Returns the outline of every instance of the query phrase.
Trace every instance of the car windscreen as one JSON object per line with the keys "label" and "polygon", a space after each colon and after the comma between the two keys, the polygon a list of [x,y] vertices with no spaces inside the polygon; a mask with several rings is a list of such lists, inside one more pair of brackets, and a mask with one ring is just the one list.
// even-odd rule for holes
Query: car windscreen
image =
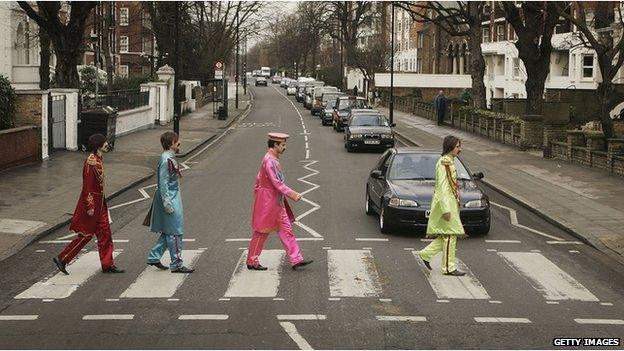
{"label": "car windscreen", "polygon": [[388,122],[384,116],[378,115],[357,115],[352,118],[350,125],[353,126],[389,126]]}
{"label": "car windscreen", "polygon": [[[388,180],[435,180],[435,166],[438,160],[442,156],[435,154],[397,154],[393,159],[388,176]],[[457,178],[461,180],[463,179],[468,180],[470,177],[468,172],[459,160],[458,158],[455,158],[455,164],[457,172]]]}
{"label": "car windscreen", "polygon": [[361,99],[343,99],[345,100],[340,100],[339,110],[345,110],[358,109],[367,108],[366,101]]}
{"label": "car windscreen", "polygon": [[335,103],[335,101],[337,97],[343,95],[341,94],[335,94],[325,93],[320,97],[322,97],[322,101],[325,102],[332,101],[332,107]]}

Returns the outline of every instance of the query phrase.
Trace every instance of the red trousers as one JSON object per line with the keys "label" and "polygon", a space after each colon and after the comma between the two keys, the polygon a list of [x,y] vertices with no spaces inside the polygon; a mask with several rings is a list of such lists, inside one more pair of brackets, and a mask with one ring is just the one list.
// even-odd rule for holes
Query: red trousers
{"label": "red trousers", "polygon": [[[104,210],[100,216],[95,233],[97,240],[97,244],[101,265],[103,269],[109,268],[113,266],[113,248],[112,235],[109,222],[108,211]],[[92,238],[94,234],[88,234],[78,233],[77,237],[72,242],[68,244],[58,256],[58,259],[68,265],[72,260]]]}

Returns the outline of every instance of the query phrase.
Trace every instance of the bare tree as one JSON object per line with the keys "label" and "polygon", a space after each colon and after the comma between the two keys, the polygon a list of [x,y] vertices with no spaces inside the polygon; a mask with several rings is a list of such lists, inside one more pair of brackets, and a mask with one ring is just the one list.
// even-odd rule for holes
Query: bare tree
{"label": "bare tree", "polygon": [[525,84],[527,95],[525,113],[529,115],[540,115],[542,110],[545,82],[550,70],[550,57],[553,49],[551,40],[560,15],[557,10],[555,2],[551,1],[540,2],[534,1],[513,2],[509,1],[501,1],[500,3],[506,14],[506,19],[513,27],[518,39],[515,45],[519,53],[519,57],[523,62],[526,69],[527,79]]}
{"label": "bare tree", "polygon": [[[571,3],[556,3],[556,7],[559,14],[577,27],[576,37],[582,46],[593,49],[596,53],[598,61],[599,70],[602,78],[598,85],[597,93],[601,107],[600,118],[604,135],[608,138],[613,138],[613,123],[609,113],[624,97],[621,92],[615,90],[614,79],[624,62],[624,36],[622,32],[624,25],[623,13],[620,2],[594,2],[592,8],[594,15],[593,21],[588,24],[586,5],[581,1],[575,1]],[[612,26],[616,17],[618,20],[617,35]],[[617,7],[617,16],[614,15]]]}
{"label": "bare tree", "polygon": [[66,13],[61,11],[63,4],[59,1],[37,1],[37,11],[27,1],[18,1],[19,6],[25,11],[27,15],[37,23],[39,27],[47,33],[54,48],[57,57],[56,72],[56,82],[59,87],[72,88],[79,88],[79,77],[76,66],[81,63],[81,59],[85,22],[88,16],[97,3],[95,2],[89,2],[69,1],[67,3],[71,9]]}
{"label": "bare tree", "polygon": [[411,1],[409,2],[397,2],[396,6],[406,10],[415,21],[423,23],[431,23],[439,28],[453,37],[468,36],[469,62],[469,69],[472,80],[472,86],[473,100],[476,108],[486,108],[486,91],[484,82],[485,68],[485,62],[481,49],[482,37],[481,26],[483,9],[485,4],[485,1],[456,1],[452,2],[446,1],[442,2],[438,1]]}

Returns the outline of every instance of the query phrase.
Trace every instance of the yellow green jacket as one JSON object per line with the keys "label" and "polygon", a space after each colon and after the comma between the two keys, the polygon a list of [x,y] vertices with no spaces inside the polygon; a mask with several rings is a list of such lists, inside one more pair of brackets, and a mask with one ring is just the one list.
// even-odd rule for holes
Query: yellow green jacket
{"label": "yellow green jacket", "polygon": [[[447,154],[440,157],[436,164],[435,179],[435,187],[431,205],[431,210],[426,232],[426,237],[435,237],[439,235],[457,235],[462,237],[466,236],[465,232],[461,223],[459,207],[459,190],[457,184],[457,175],[454,158],[451,154]],[[450,220],[447,221],[442,218],[443,213],[451,213]]]}

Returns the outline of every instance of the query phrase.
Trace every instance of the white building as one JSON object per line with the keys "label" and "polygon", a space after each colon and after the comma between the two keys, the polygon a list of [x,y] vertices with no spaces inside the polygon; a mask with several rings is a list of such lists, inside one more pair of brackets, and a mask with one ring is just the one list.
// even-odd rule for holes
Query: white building
{"label": "white building", "polygon": [[[8,78],[16,90],[39,89],[39,75],[40,53],[38,33],[39,29],[36,23],[28,17],[16,2],[0,2],[0,73]],[[56,60],[53,54],[50,62],[51,72],[54,72],[55,60]]]}
{"label": "white building", "polygon": [[394,30],[395,36],[395,56],[394,67],[395,71],[406,72],[418,72],[419,68],[417,64],[417,44],[410,34],[414,21],[408,13],[408,12],[401,8],[395,7],[395,26]]}

